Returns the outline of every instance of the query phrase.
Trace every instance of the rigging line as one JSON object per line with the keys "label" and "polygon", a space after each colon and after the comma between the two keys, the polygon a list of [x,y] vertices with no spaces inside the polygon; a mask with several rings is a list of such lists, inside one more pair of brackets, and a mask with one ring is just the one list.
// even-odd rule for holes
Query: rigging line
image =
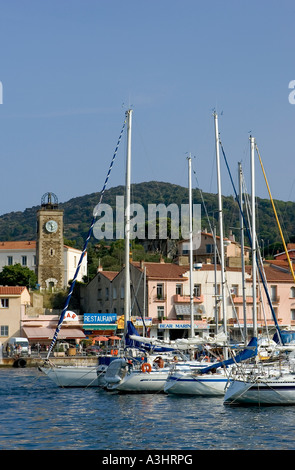
{"label": "rigging line", "polygon": [[103,197],[109,178],[117,153],[120,143],[123,132],[127,121],[127,113],[126,111],[125,118],[119,138],[111,161],[108,171],[100,197],[99,203],[98,203],[93,212],[93,216],[87,237],[84,244],[83,250],[80,257],[73,280],[71,284],[69,292],[63,309],[55,332],[50,346],[47,355],[46,359],[47,361],[53,348],[55,344],[65,316],[66,311],[68,307],[77,278],[83,259],[86,253],[88,243],[91,237],[99,205],[101,204]]}
{"label": "rigging line", "polygon": [[256,143],[255,142],[255,146],[259,159],[263,173],[267,187],[271,202],[275,216],[277,223],[284,248],[287,258],[291,273],[292,273],[293,279],[295,283],[295,277],[291,260],[290,259],[288,251],[285,242],[280,223],[278,218],[276,209],[274,203],[269,186],[267,179],[262,162],[258,148]]}
{"label": "rigging line", "polygon": [[[249,199],[249,195],[246,188],[246,185],[243,172],[242,172],[244,192],[245,205],[245,209],[247,213],[248,221],[250,221],[251,211],[250,203]],[[268,290],[268,284],[265,271],[261,254],[261,251],[259,247],[258,240],[257,236],[256,235],[257,251],[257,256],[259,256],[259,260],[261,268],[263,272],[265,283]],[[269,334],[269,329],[266,321],[266,317],[264,305],[263,300],[261,303],[264,318],[267,335],[268,339],[270,339]],[[259,291],[261,299],[262,299],[261,286],[259,283]],[[250,231],[251,233],[251,228]]]}
{"label": "rigging line", "polygon": [[[219,259],[219,263],[221,262],[221,258],[220,253],[218,249],[216,238],[214,231],[212,227],[205,202],[203,196],[202,190],[199,187],[199,190],[206,215],[208,222],[210,231],[211,231],[212,236],[216,251],[218,259]],[[243,338],[244,340],[244,335],[239,321],[237,313],[236,308],[233,302],[232,297],[228,283],[226,279],[225,283],[227,290],[235,316]],[[195,177],[197,185],[198,185],[198,181],[195,170],[193,170]]]}
{"label": "rigging line", "polygon": [[[272,313],[273,320],[275,324],[281,344],[284,345],[284,343],[279,326],[277,320],[272,304],[269,293],[266,287],[265,282],[262,275],[261,269],[259,265],[257,255],[256,256],[256,263],[264,288],[267,299]],[[230,178],[234,191],[236,199],[238,203],[241,214],[242,215],[245,226],[249,240],[252,246],[252,238],[250,234],[247,222],[245,218],[245,216],[241,208],[240,202],[233,181],[232,177],[226,157],[220,138],[219,141],[224,158],[226,165]]]}

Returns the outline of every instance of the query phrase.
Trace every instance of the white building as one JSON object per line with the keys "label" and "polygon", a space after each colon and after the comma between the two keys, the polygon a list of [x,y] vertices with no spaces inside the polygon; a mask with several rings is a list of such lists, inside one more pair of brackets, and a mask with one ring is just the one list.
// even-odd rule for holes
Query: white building
{"label": "white building", "polygon": [[[36,241],[4,241],[0,243],[0,268],[1,272],[4,266],[11,266],[19,263],[22,267],[27,267],[36,273]],[[68,246],[64,244],[64,279],[65,287],[67,287],[69,281],[73,279],[75,272],[81,256],[82,251]],[[85,253],[77,279],[77,281],[82,282],[83,276],[87,276],[87,253]]]}

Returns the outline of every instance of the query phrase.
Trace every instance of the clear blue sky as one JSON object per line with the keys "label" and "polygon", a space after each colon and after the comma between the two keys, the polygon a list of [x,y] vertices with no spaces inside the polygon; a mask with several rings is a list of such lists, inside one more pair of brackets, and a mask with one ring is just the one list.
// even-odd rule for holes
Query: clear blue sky
{"label": "clear blue sky", "polygon": [[[290,0],[216,0],[210,1],[188,0],[10,0],[0,0],[0,80],[3,86],[3,102],[0,106],[0,136],[1,180],[0,214],[22,210],[39,204],[44,193],[51,191],[57,195],[60,202],[101,190],[124,119],[125,107],[133,105],[132,179],[134,183],[155,180],[187,185],[187,152],[191,152],[199,186],[206,192],[217,193],[214,138],[213,108],[218,111],[220,136],[236,182],[238,162],[242,160],[248,188],[250,192],[249,132],[256,138],[274,198],[285,200],[295,200],[294,158],[295,146],[295,106],[289,103],[289,82],[295,79],[294,45],[295,41],[295,2]],[[124,137],[108,187],[124,184],[126,141]],[[267,192],[257,159],[257,195],[267,198]],[[232,188],[222,160],[222,190],[224,194],[232,194]]]}

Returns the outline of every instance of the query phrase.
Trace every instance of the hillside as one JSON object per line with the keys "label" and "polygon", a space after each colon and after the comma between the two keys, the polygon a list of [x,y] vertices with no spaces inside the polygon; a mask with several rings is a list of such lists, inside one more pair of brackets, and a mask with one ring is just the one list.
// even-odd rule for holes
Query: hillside
{"label": "hillside", "polygon": [[[66,239],[74,241],[78,248],[82,247],[92,216],[93,208],[97,205],[100,193],[86,195],[74,198],[64,203],[60,203],[59,207],[64,210],[64,235]],[[148,204],[157,204],[162,203],[167,206],[172,203],[177,204],[179,208],[181,204],[188,204],[188,189],[174,184],[152,181],[132,185],[132,194],[131,201],[140,204],[146,209]],[[36,213],[40,206],[35,206],[22,212],[12,212],[0,216],[0,241],[11,240],[35,240]],[[263,239],[265,250],[271,245],[281,241],[270,201],[266,199],[257,198],[257,234],[258,240]],[[291,202],[275,201],[276,207],[287,243],[295,234],[295,203]],[[223,197],[225,235],[227,236],[231,228],[237,239],[239,238],[239,215],[238,206],[233,197]],[[215,219],[218,233],[218,209],[217,194],[203,193],[206,210],[210,217],[212,224]],[[124,195],[124,186],[117,186],[106,191],[103,202],[115,208],[116,195]],[[193,189],[193,203],[202,205],[202,228],[210,228],[202,201],[201,194],[198,189]]]}

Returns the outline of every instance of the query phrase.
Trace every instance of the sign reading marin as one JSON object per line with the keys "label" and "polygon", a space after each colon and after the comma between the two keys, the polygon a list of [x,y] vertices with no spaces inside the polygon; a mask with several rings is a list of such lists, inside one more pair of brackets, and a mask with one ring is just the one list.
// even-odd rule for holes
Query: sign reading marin
{"label": "sign reading marin", "polygon": [[109,313],[85,313],[84,316],[84,324],[109,324],[116,323],[117,319],[117,314]]}

